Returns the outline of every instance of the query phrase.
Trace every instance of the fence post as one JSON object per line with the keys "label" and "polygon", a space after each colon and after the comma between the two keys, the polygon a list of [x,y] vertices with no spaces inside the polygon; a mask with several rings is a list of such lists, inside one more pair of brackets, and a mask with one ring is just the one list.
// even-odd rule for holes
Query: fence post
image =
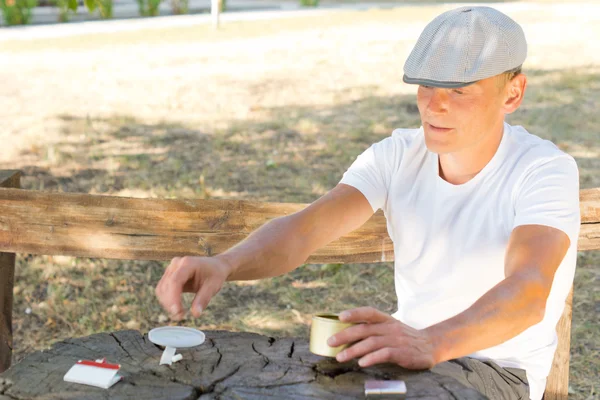
{"label": "fence post", "polygon": [[[11,365],[12,349],[13,345],[12,340],[12,316],[13,294],[14,279],[15,257],[15,253],[6,253],[0,252],[0,373],[6,370]],[[4,171],[0,170],[0,187],[13,188],[20,188],[20,171]]]}
{"label": "fence post", "polygon": [[220,20],[220,16],[222,4],[222,0],[211,0],[211,12],[213,23],[213,27],[215,28],[219,28]]}
{"label": "fence post", "polygon": [[558,345],[555,353],[551,370],[548,377],[544,396],[544,400],[568,400],[569,374],[570,352],[571,330],[572,313],[573,291],[572,287],[567,299],[563,313],[557,325]]}

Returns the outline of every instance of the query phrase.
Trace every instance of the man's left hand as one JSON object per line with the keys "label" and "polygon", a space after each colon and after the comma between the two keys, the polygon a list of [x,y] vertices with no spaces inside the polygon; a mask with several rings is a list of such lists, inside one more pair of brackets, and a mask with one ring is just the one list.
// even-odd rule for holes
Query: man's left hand
{"label": "man's left hand", "polygon": [[356,323],[359,324],[348,328],[329,338],[328,345],[334,347],[350,343],[354,344],[338,354],[336,358],[339,362],[343,362],[360,357],[359,364],[362,368],[382,363],[394,363],[408,369],[428,369],[437,364],[434,340],[425,330],[416,330],[404,324],[390,316],[371,307],[363,307],[342,312],[339,317],[342,322]]}

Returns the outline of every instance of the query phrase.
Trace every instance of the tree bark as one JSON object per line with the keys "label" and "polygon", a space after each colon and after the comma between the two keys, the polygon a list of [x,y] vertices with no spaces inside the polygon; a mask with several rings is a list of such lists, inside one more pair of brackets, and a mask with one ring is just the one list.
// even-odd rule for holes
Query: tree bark
{"label": "tree bark", "polygon": [[[429,371],[422,372],[408,371],[394,365],[386,365],[362,369],[355,362],[340,364],[334,360],[314,355],[308,351],[308,342],[303,339],[269,337],[251,333],[237,333],[221,331],[206,331],[207,340],[203,345],[189,349],[177,349],[184,356],[182,360],[170,366],[158,366],[162,350],[137,331],[121,331],[113,333],[104,333],[58,343],[48,350],[32,353],[0,376],[0,400],[5,400],[2,396],[14,400],[42,398],[46,399],[126,399],[130,398],[183,400],[192,399],[293,399],[363,399],[365,379],[403,379],[408,387],[407,399],[485,400],[483,395],[462,385],[455,380]],[[95,360],[105,356],[108,362],[121,364],[120,374],[125,378],[107,390],[64,382],[63,376],[75,362],[81,359]]]}

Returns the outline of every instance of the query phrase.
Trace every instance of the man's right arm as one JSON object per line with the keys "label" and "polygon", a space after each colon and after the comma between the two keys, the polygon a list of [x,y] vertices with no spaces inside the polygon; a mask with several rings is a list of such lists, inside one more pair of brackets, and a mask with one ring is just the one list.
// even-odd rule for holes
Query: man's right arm
{"label": "man's right arm", "polygon": [[263,225],[244,240],[225,252],[214,257],[186,257],[173,259],[156,288],[156,293],[160,303],[174,319],[180,319],[184,314],[181,301],[182,292],[196,292],[192,305],[192,315],[198,317],[210,300],[220,289],[225,280],[251,280],[277,276],[291,271],[301,265],[315,251],[342,236],[362,226],[373,214],[373,209],[363,194],[352,186],[340,184],[325,195],[302,210],[291,215],[277,218]]}
{"label": "man's right arm", "polygon": [[277,218],[264,225],[253,233],[246,239],[226,252],[217,256],[228,264],[231,270],[228,280],[250,280],[277,276],[291,271],[305,262],[308,257],[318,249],[363,225],[373,214],[372,208],[361,192],[351,186],[340,184],[325,195],[301,211],[288,216]]}

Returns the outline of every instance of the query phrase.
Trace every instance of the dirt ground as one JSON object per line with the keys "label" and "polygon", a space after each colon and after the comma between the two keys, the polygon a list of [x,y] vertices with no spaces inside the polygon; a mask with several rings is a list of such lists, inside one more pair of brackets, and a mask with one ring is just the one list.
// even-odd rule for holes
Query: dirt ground
{"label": "dirt ground", "polygon": [[[413,88],[400,82],[404,60],[426,22],[451,6],[431,5],[390,10],[350,11],[316,17],[226,24],[218,33],[205,26],[26,41],[0,41],[0,169],[21,169],[23,188],[147,197],[243,198],[270,201],[311,202],[334,186],[355,157],[369,145],[389,135],[394,128],[419,126]],[[575,157],[580,167],[581,187],[600,187],[600,43],[590,38],[600,37],[600,4],[583,5],[510,3],[497,5],[522,24],[529,41],[529,56],[525,69],[530,81],[524,106],[508,120],[554,142]],[[166,264],[162,263],[22,255],[18,255],[14,311],[15,359],[63,338],[126,328],[145,330],[168,323],[154,297],[154,288]],[[286,335],[306,335],[311,314],[325,309],[334,311],[369,304],[391,313],[394,309],[392,264],[306,265],[286,276],[263,281],[228,284],[199,320],[185,320],[184,325]],[[572,346],[571,391],[574,399],[598,399],[600,382],[600,253],[580,253],[575,289]]]}

